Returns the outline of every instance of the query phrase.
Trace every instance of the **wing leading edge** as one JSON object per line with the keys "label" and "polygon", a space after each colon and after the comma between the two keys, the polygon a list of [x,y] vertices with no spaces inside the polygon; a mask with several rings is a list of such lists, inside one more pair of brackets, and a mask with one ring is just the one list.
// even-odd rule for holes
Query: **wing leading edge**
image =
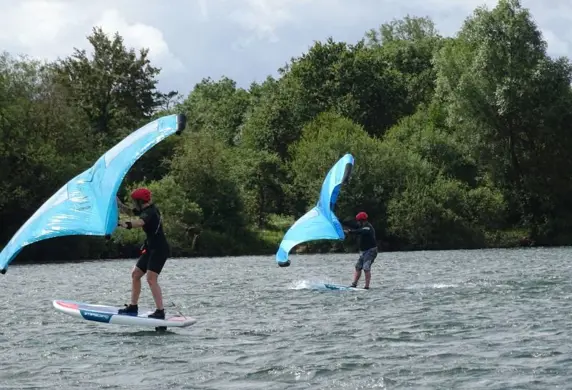
{"label": "wing leading edge", "polygon": [[0,273],[5,274],[10,263],[25,246],[39,241],[61,236],[82,235],[96,235],[108,237],[117,228],[118,210],[116,200],[116,194],[125,175],[135,162],[148,150],[172,134],[180,134],[186,126],[186,117],[181,114],[174,114],[156,119],[132,133],[100,157],[92,166],[69,181],[45,202],[23,225],[0,252]]}
{"label": "wing leading edge", "polygon": [[328,239],[331,240],[343,240],[345,237],[342,227],[334,211],[338,196],[342,185],[348,181],[352,171],[354,163],[354,157],[350,154],[346,154],[333,165],[323,182],[318,202],[315,206],[293,224],[286,233],[279,246],[276,256],[276,262],[281,267],[287,267],[291,264],[288,258],[289,253],[293,247],[302,243],[311,241]]}

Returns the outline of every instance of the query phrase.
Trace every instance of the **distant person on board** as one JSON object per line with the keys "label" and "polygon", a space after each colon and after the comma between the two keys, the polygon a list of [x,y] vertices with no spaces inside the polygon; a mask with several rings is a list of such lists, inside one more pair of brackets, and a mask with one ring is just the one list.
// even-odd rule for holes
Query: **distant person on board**
{"label": "distant person on board", "polygon": [[372,225],[368,221],[368,215],[364,212],[359,212],[356,216],[356,220],[359,227],[356,229],[344,229],[345,234],[355,234],[359,235],[359,248],[362,253],[356,263],[353,281],[351,287],[357,287],[357,284],[361,276],[361,271],[363,270],[365,274],[365,283],[364,288],[368,290],[371,278],[371,267],[378,254],[377,249],[377,245],[375,231]]}
{"label": "distant person on board", "polygon": [[170,248],[163,230],[161,214],[152,201],[151,192],[145,188],[138,188],[131,193],[131,197],[135,205],[135,209],[130,209],[117,198],[118,205],[126,214],[137,215],[136,219],[120,221],[118,225],[126,229],[142,228],[146,235],[146,239],[142,247],[141,255],[132,271],[132,282],[131,303],[118,311],[119,314],[138,315],[138,302],[141,290],[141,278],[147,273],[147,278],[156,306],[156,311],[147,317],[153,318],[164,319],[165,316],[161,290],[157,279],[167,259],[170,255]]}

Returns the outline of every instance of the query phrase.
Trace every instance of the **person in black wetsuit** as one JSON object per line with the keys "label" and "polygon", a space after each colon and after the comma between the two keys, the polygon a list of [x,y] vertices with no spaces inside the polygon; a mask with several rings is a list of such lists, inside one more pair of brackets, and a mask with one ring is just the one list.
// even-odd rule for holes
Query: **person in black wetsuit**
{"label": "person in black wetsuit", "polygon": [[161,215],[157,207],[152,203],[151,192],[145,188],[140,188],[135,190],[131,193],[131,197],[135,204],[135,208],[131,210],[117,198],[118,205],[126,214],[135,214],[138,218],[132,220],[120,221],[118,225],[127,229],[138,228],[142,228],[147,236],[142,248],[142,253],[132,271],[132,282],[131,303],[124,308],[118,311],[119,314],[138,315],[138,302],[141,290],[141,278],[147,273],[147,280],[151,290],[156,306],[156,311],[148,316],[154,318],[164,319],[165,315],[162,298],[162,292],[157,280],[160,273],[167,259],[170,255],[170,248],[164,233]]}
{"label": "person in black wetsuit", "polygon": [[355,229],[345,229],[344,232],[346,233],[359,235],[359,246],[361,254],[355,265],[355,269],[353,281],[350,287],[357,287],[357,284],[361,276],[361,271],[363,270],[365,274],[365,283],[364,288],[368,290],[371,278],[371,267],[377,256],[377,245],[375,231],[372,225],[368,221],[368,215],[364,212],[359,212],[356,216],[356,220],[358,224],[359,228]]}

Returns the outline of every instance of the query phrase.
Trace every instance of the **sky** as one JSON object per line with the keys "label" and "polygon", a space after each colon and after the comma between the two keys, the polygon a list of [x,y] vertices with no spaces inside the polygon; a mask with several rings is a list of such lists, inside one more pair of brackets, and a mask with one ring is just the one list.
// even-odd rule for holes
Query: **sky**
{"label": "sky", "polygon": [[[491,8],[497,4],[496,0],[96,0],[0,0],[0,51],[8,51],[14,55],[23,54],[36,58],[52,60],[70,55],[74,48],[89,49],[87,38],[95,25],[112,34],[119,31],[128,47],[149,48],[152,63],[162,69],[157,87],[164,92],[176,90],[186,96],[198,82],[207,77],[215,79],[226,76],[235,80],[239,86],[246,88],[254,81],[263,81],[268,75],[277,76],[277,70],[289,62],[291,58],[300,56],[316,41],[323,41],[330,37],[338,41],[354,43],[363,37],[367,30],[378,27],[383,23],[409,15],[430,17],[442,35],[450,36],[455,34],[477,6],[486,5]],[[547,43],[549,55],[572,57],[572,0],[521,0],[521,4],[530,10]]]}

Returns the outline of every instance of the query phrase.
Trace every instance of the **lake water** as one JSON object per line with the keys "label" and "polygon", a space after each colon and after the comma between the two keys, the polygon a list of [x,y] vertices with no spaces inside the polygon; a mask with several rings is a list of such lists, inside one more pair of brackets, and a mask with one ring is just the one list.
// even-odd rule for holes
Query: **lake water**
{"label": "lake water", "polygon": [[[293,256],[291,268],[277,268],[273,256],[257,257],[169,260],[160,279],[168,312],[177,310],[198,318],[197,324],[185,329],[170,328],[164,335],[148,329],[81,321],[53,310],[52,299],[68,299],[121,306],[129,301],[130,271],[135,260],[86,262],[76,264],[12,265],[6,275],[0,276],[0,324],[0,389],[419,389],[572,389],[570,298],[572,294],[571,248],[537,249],[381,253],[374,264],[372,286],[370,291],[316,291],[309,288],[314,282],[350,283],[356,255]],[[152,297],[145,282],[140,305],[152,308]]]}

